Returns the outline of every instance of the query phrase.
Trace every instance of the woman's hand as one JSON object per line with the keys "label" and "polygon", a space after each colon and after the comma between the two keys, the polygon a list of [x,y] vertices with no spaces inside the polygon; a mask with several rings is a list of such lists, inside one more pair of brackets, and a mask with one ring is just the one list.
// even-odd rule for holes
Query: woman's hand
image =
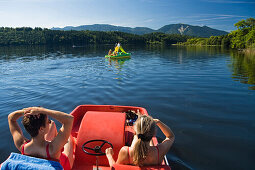
{"label": "woman's hand", "polygon": [[106,156],[110,155],[113,156],[114,154],[113,150],[110,146],[110,148],[108,148],[105,150]]}
{"label": "woman's hand", "polygon": [[26,108],[22,109],[24,110],[24,116],[33,115],[38,115],[42,112],[44,108],[40,107],[28,107],[30,108]]}
{"label": "woman's hand", "polygon": [[110,148],[112,147],[108,148],[105,150],[106,156],[108,160],[110,167],[114,166],[112,165],[115,164],[115,160],[113,159],[113,155],[114,153],[112,148]]}
{"label": "woman's hand", "polygon": [[160,122],[160,120],[158,119],[153,119],[156,124]]}

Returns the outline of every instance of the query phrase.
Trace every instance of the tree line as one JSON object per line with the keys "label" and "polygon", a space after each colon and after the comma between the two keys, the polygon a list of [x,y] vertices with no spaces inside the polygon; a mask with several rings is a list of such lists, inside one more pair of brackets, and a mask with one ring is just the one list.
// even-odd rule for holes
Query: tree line
{"label": "tree line", "polygon": [[190,36],[174,34],[154,33],[142,35],[136,35],[122,32],[114,31],[105,32],[101,31],[75,31],[73,30],[69,31],[53,30],[45,28],[41,28],[37,27],[36,28],[24,27],[18,28],[4,27],[0,27],[0,46],[13,45],[75,45],[98,44],[114,44],[117,42],[124,44],[174,44],[178,42],[185,42]]}
{"label": "tree line", "polygon": [[223,46],[233,48],[242,49],[247,48],[251,48],[255,49],[255,19],[253,18],[249,18],[238,22],[233,26],[237,27],[237,30],[233,31],[226,35],[218,36],[212,36],[209,38],[191,38],[189,39],[185,42],[180,42],[176,44],[183,45],[187,45],[206,46],[211,46],[209,45],[216,46]]}

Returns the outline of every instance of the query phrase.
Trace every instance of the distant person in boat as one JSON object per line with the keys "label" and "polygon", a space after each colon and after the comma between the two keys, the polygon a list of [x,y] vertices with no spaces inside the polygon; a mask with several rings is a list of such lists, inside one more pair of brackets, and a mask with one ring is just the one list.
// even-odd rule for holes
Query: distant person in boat
{"label": "distant person in boat", "polygon": [[112,55],[115,56],[117,55],[117,51],[114,51]]}
{"label": "distant person in boat", "polygon": [[[112,56],[115,56],[119,54],[119,52],[118,51],[121,45],[120,43],[116,43],[115,45],[115,49],[113,53],[112,52]],[[117,51],[116,49],[117,47]]]}
{"label": "distant person in boat", "polygon": [[110,49],[108,53],[109,56],[113,55],[112,54],[112,50]]}
{"label": "distant person in boat", "polygon": [[[119,152],[117,162],[113,158],[113,148],[106,148],[106,155],[110,164],[111,168],[115,163],[120,164],[127,164],[139,166],[154,165],[160,165],[164,159],[164,155],[166,155],[171,147],[174,141],[175,137],[173,133],[170,128],[158,119],[154,119],[149,116],[143,115],[139,116],[134,125],[135,134],[132,143],[130,147],[126,146],[122,147]],[[162,142],[156,146],[153,146],[151,141],[152,137],[156,135],[156,127],[157,125],[166,137]]]}
{"label": "distant person in boat", "polygon": [[115,47],[120,47],[121,44],[119,42],[115,44]]}
{"label": "distant person in boat", "polygon": [[[74,142],[72,137],[70,136],[73,123],[73,116],[59,111],[51,110],[45,108],[39,107],[31,107],[15,111],[9,114],[8,120],[10,131],[13,137],[14,143],[17,148],[22,154],[54,161],[59,161],[65,170],[71,168],[73,164],[73,152]],[[23,124],[26,130],[31,136],[31,140],[26,139],[23,135],[23,133],[17,122],[18,119],[23,116],[22,124]],[[50,120],[49,117],[53,118],[60,122],[62,125],[58,133],[54,121]]]}

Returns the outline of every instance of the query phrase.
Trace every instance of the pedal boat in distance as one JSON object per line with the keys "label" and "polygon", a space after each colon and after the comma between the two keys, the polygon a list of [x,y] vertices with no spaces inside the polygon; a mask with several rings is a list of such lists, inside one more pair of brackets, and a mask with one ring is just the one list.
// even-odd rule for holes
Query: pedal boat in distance
{"label": "pedal boat in distance", "polygon": [[105,55],[105,58],[117,59],[130,58],[131,57],[131,53],[129,53],[119,52],[119,54],[114,56],[115,55]]}

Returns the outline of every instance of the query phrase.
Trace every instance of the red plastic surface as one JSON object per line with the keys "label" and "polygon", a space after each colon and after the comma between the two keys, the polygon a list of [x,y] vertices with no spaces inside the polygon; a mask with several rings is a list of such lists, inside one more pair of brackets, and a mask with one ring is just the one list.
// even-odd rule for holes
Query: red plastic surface
{"label": "red plastic surface", "polygon": [[[98,137],[98,139],[113,140],[112,144],[114,145],[114,159],[117,160],[118,153],[121,147],[125,145],[125,142],[131,144],[132,135],[127,136],[128,132],[132,133],[133,131],[132,127],[124,126],[125,122],[125,114],[122,113],[131,110],[139,111],[142,115],[148,115],[146,109],[140,107],[126,106],[104,105],[80,105],[73,110],[71,114],[74,116],[74,121],[73,125],[72,134],[77,140],[77,148],[75,154],[76,156],[73,168],[71,169],[95,169],[95,156],[89,156],[84,153],[81,148],[85,140],[89,140],[93,137]],[[152,170],[156,169],[163,170],[172,170],[169,166],[165,165],[163,160],[162,165],[158,166],[150,166],[142,167],[127,165],[123,165],[115,164],[113,169],[120,170]],[[103,170],[110,169],[106,156],[98,156],[99,160],[99,164],[105,166],[98,166]],[[118,142],[116,141],[121,141],[117,135],[115,139],[115,134],[121,134],[126,134],[127,139],[124,142],[124,136],[122,142]],[[112,132],[106,131],[104,130],[111,126],[107,125],[113,124],[113,128],[118,132]],[[158,144],[157,138],[153,136],[153,140],[154,146]],[[102,116],[97,115],[97,116],[93,114],[97,112]],[[89,113],[89,117],[84,118],[88,113]],[[109,136],[109,139],[104,137]],[[100,116],[100,119],[96,119]],[[125,133],[123,132],[125,127]],[[119,125],[114,125],[117,123]],[[116,146],[115,142],[117,142]]]}
{"label": "red plastic surface", "polygon": [[77,137],[79,128],[84,115],[88,111],[95,111],[112,112],[125,112],[129,110],[136,110],[134,111],[140,110],[138,111],[142,114],[148,115],[147,110],[141,107],[125,106],[107,105],[79,105],[81,106],[77,106],[71,113],[74,117],[74,121],[73,125],[72,134],[74,137]]}
{"label": "red plastic surface", "polygon": [[[85,154],[82,149],[82,145],[86,142],[90,140],[102,139],[110,142],[113,144],[114,158],[117,159],[118,153],[121,147],[125,145],[124,133],[125,125],[125,114],[118,112],[112,112],[92,111],[87,111],[83,118],[83,119],[80,125],[79,132],[77,138],[77,146],[75,156],[75,163],[74,161],[75,166],[90,165],[96,165],[96,156]],[[99,165],[109,166],[106,156],[98,156],[98,161]],[[92,143],[87,147],[93,147],[93,148],[97,145],[102,145],[98,143]],[[103,153],[109,145],[105,144],[105,145],[102,149]]]}

